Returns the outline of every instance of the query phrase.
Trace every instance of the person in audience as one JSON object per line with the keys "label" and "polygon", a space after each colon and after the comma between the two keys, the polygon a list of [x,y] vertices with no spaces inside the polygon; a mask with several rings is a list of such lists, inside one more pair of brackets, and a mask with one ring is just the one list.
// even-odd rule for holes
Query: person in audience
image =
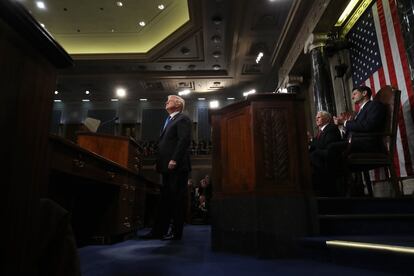
{"label": "person in audience", "polygon": [[337,142],[341,140],[341,135],[339,130],[337,126],[332,121],[332,117],[330,113],[325,111],[318,111],[315,118],[316,121],[317,133],[313,138],[308,131],[308,136],[310,159],[312,170],[312,182],[315,190],[318,195],[328,195],[332,193],[331,190],[332,185],[328,182],[329,177],[327,173],[327,147],[332,143]]}
{"label": "person in audience", "polygon": [[359,106],[359,111],[355,114],[348,114],[346,113],[334,118],[334,123],[339,126],[343,126],[345,131],[343,140],[332,144],[327,147],[327,153],[328,171],[333,174],[333,178],[346,172],[347,169],[344,161],[346,156],[351,153],[369,153],[382,152],[386,149],[380,137],[371,136],[367,137],[358,137],[358,134],[363,133],[371,133],[380,132],[385,128],[386,110],[386,106],[379,101],[374,100],[370,100],[372,93],[370,88],[365,86],[359,86],[352,91],[352,99],[353,103]]}
{"label": "person in audience", "polygon": [[[142,237],[145,238],[160,238],[164,240],[180,240],[182,237],[185,214],[187,193],[187,184],[189,172],[191,171],[190,156],[191,133],[192,123],[189,117],[182,113],[185,105],[184,99],[175,95],[169,95],[165,107],[169,115],[166,120],[160,135],[158,146],[158,151],[156,163],[156,168],[162,177],[161,196],[159,210],[155,224],[150,233]],[[169,226],[172,220],[172,231],[168,231],[170,227]]]}

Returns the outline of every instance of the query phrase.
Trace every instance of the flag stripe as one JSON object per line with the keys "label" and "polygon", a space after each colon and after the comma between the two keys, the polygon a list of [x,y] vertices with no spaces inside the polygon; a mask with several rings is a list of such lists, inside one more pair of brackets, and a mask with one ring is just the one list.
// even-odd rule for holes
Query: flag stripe
{"label": "flag stripe", "polygon": [[[376,26],[377,33],[382,63],[384,70],[384,74],[386,78],[386,84],[390,84],[395,83],[395,76],[394,63],[392,58],[391,49],[390,43],[387,30],[385,23],[384,12],[381,0],[379,0],[373,7],[374,22]],[[400,146],[401,143],[397,142],[397,148],[396,152],[394,156],[394,162],[398,176],[402,174],[401,167],[399,160],[399,156],[403,156],[403,150]],[[401,137],[398,133],[397,141],[401,141]]]}
{"label": "flag stripe", "polygon": [[405,136],[407,140],[407,149],[406,153],[409,157],[405,159],[405,163],[408,175],[413,175],[413,171],[412,160],[411,156],[413,156],[414,152],[414,139],[408,139],[408,137],[414,137],[414,131],[413,118],[414,114],[412,112],[414,105],[413,89],[411,81],[407,58],[399,21],[397,20],[398,16],[396,4],[394,1],[390,1],[389,3],[390,14],[395,23],[391,26],[394,31],[394,35],[392,37],[397,45],[398,51],[396,51],[396,60],[398,61],[397,68],[400,74],[398,74],[399,78],[398,82],[401,92],[401,101],[402,105],[401,112],[401,117],[404,117],[404,121],[406,130]]}
{"label": "flag stripe", "polygon": [[[397,87],[402,91],[401,96],[401,102],[405,102],[407,99],[407,91],[406,82],[404,78],[404,74],[402,64],[401,55],[399,51],[397,50],[392,51],[391,49],[399,49],[400,47],[398,41],[402,42],[402,36],[397,40],[395,29],[394,27],[399,27],[397,23],[399,19],[392,16],[397,15],[396,13],[392,14],[391,9],[390,3],[395,5],[394,1],[382,0],[383,6],[384,18],[386,19],[383,24],[385,24],[383,29],[387,30],[390,43],[390,55],[392,59],[388,60],[393,62],[393,68],[395,72],[395,79],[392,79],[391,84]],[[413,174],[410,150],[408,141],[407,130],[407,125],[405,115],[402,104],[400,107],[399,126],[400,133],[401,137],[401,145],[402,143],[405,164],[404,165],[406,172],[404,175],[411,175]]]}

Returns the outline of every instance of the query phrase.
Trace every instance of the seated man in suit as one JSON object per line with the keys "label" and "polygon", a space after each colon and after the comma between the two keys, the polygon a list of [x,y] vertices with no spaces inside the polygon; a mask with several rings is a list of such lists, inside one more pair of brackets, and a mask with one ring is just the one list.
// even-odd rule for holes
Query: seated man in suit
{"label": "seated man in suit", "polygon": [[311,137],[308,131],[309,147],[310,158],[312,169],[312,181],[317,194],[322,195],[330,195],[330,190],[331,186],[328,182],[327,166],[326,162],[327,158],[327,148],[329,144],[340,141],[341,139],[340,131],[336,125],[332,123],[332,118],[331,114],[325,111],[318,111],[316,117],[316,125],[318,129],[317,135],[315,137]]}
{"label": "seated man in suit", "polygon": [[352,93],[352,101],[360,106],[358,113],[356,115],[344,114],[334,118],[335,125],[343,125],[345,132],[344,139],[343,141],[331,144],[328,148],[328,157],[327,161],[330,166],[329,170],[336,175],[346,172],[345,171],[344,157],[350,153],[380,152],[384,150],[384,144],[380,137],[358,137],[358,133],[370,133],[381,132],[385,126],[386,112],[386,106],[379,101],[374,100],[370,100],[372,93],[370,88],[365,86],[361,86],[354,89]]}

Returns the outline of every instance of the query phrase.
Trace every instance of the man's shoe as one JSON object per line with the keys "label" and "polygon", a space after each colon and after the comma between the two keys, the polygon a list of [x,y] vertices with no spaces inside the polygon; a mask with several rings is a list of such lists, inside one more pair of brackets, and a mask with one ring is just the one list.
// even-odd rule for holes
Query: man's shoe
{"label": "man's shoe", "polygon": [[178,236],[174,234],[166,234],[168,235],[164,235],[162,238],[162,240],[166,241],[177,240],[181,240],[181,237]]}
{"label": "man's shoe", "polygon": [[158,239],[162,236],[154,234],[153,232],[149,232],[149,233],[142,235],[137,236],[142,239]]}

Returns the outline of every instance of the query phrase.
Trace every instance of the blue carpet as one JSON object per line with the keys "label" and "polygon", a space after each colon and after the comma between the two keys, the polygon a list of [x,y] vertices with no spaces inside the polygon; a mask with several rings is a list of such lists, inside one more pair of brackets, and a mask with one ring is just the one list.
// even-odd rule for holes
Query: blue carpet
{"label": "blue carpet", "polygon": [[344,266],[304,259],[280,259],[276,260],[260,259],[253,257],[213,252],[210,247],[210,226],[202,225],[187,225],[184,230],[184,239],[180,241],[141,240],[137,239],[125,241],[117,244],[105,246],[88,246],[79,249],[82,276],[134,275],[155,276],[163,275],[186,276],[198,276],[235,275],[239,276],[250,275],[328,275],[392,275],[390,274]]}

